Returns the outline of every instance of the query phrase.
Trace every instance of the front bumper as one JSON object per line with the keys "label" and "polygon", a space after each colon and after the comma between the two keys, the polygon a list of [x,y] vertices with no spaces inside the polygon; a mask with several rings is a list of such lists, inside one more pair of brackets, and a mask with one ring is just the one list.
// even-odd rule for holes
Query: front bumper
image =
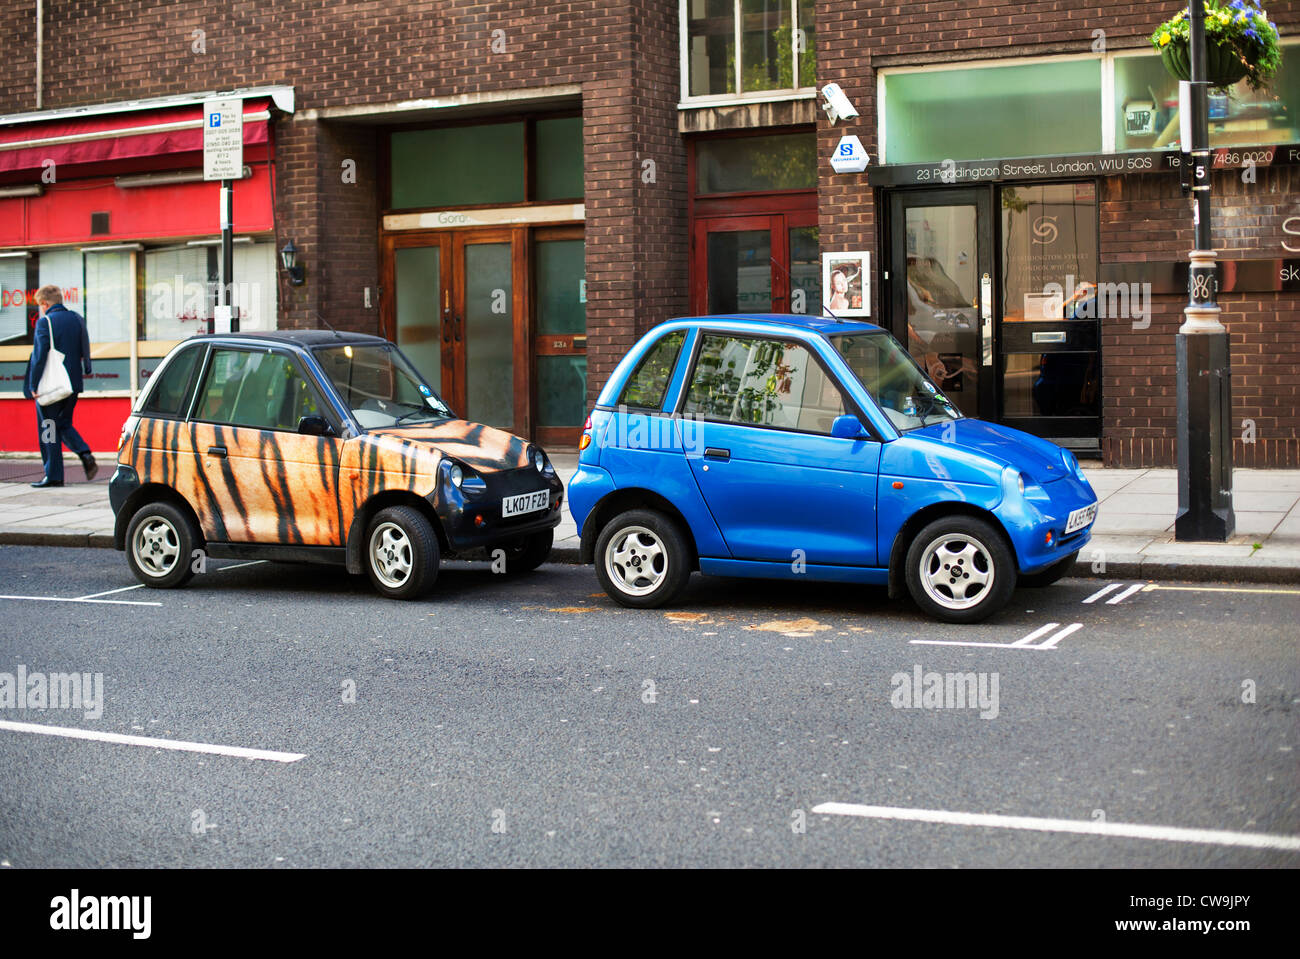
{"label": "front bumper", "polygon": [[[441,522],[452,551],[461,552],[492,546],[558,526],[565,494],[563,483],[554,471],[538,472],[532,465],[518,469],[480,474],[484,487],[476,492],[468,483],[462,488],[455,487],[444,476],[430,499]],[[549,508],[517,516],[502,516],[502,502],[505,498],[543,490],[550,491]]]}
{"label": "front bumper", "polygon": [[1016,555],[1020,571],[1027,574],[1039,571],[1078,552],[1089,542],[1096,518],[1085,528],[1066,534],[1065,529],[1069,516],[1073,511],[1097,503],[1097,497],[1088,483],[1073,476],[1068,476],[1045,485],[1029,489],[1022,496],[1015,487],[1008,489],[1005,479],[1003,500],[995,512],[1009,533]]}

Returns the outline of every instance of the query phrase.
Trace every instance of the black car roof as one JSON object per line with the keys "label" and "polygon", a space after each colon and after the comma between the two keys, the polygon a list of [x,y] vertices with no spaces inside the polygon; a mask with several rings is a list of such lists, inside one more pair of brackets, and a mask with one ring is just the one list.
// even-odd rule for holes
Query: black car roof
{"label": "black car roof", "polygon": [[201,334],[192,338],[196,341],[212,341],[246,343],[268,342],[307,348],[324,345],[349,343],[382,344],[390,342],[383,338],[369,334],[346,331],[293,329],[285,330],[210,334]]}

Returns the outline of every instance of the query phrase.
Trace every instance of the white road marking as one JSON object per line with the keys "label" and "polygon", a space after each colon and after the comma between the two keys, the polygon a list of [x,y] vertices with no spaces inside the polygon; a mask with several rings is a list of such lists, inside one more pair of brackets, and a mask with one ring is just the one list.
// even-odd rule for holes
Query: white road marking
{"label": "white road marking", "polygon": [[1084,820],[1076,820],[974,813],[829,802],[814,807],[812,813],[881,819],[1047,832],[1058,832],[1117,838],[1131,838],[1290,851],[1300,851],[1300,836],[1296,836]]}
{"label": "white road marking", "polygon": [[1060,640],[1070,635],[1082,627],[1083,623],[1074,623],[1062,628],[1042,643],[1034,644],[1034,641],[1050,631],[1057,628],[1060,624],[1052,622],[1040,627],[1021,639],[1011,643],[999,643],[964,641],[926,640],[912,640],[908,642],[913,645],[933,645],[1028,650],[1052,650]]}
{"label": "white road marking", "polygon": [[1016,641],[1010,645],[1018,647],[1028,645],[1034,640],[1058,627],[1059,623],[1051,622],[1030,633],[1021,639]]}
{"label": "white road marking", "polygon": [[1084,604],[1091,604],[1105,596],[1114,590],[1120,587],[1121,583],[1111,583],[1081,601]]}
{"label": "white road marking", "polygon": [[1082,627],[1083,623],[1074,623],[1060,630],[1036,648],[1049,649],[1055,648],[1056,644]]}
{"label": "white road marking", "polygon": [[134,585],[103,591],[76,598],[84,600],[127,591],[144,588],[144,584],[136,584]]}
{"label": "white road marking", "polygon": [[24,600],[74,603],[123,605],[157,607],[163,605],[159,602],[151,601],[132,601],[86,598],[76,598],[41,596],[9,595],[0,595],[0,599],[7,600]]}
{"label": "white road marking", "polygon": [[264,560],[262,561],[249,561],[233,565],[221,567],[213,571],[226,571],[268,562]]}
{"label": "white road marking", "polygon": [[0,721],[0,730],[6,730],[67,738],[181,751],[220,755],[257,760],[265,760],[286,763],[296,762],[304,758],[306,754],[291,753],[232,746],[217,745],[97,731],[78,728],[8,721]]}
{"label": "white road marking", "polygon": [[1130,596],[1140,591],[1144,588],[1144,584],[1134,584],[1106,601],[1108,605],[1118,604],[1122,602]]}

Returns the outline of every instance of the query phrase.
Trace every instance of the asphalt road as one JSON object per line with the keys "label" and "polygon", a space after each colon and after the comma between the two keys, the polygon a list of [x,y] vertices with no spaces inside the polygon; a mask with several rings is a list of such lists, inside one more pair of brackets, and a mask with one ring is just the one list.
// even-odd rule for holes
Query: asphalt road
{"label": "asphalt road", "polygon": [[[515,580],[492,574],[485,563],[445,568],[433,599],[411,604],[380,600],[365,581],[329,569],[215,562],[182,591],[127,589],[96,598],[154,606],[0,598],[0,671],[103,673],[103,717],[88,719],[83,710],[0,707],[0,866],[922,866],[1297,866],[1300,851],[1275,838],[1300,836],[1295,709],[1300,696],[1300,589],[1168,583],[1130,593],[1125,582],[1085,604],[1106,582],[1067,580],[1045,590],[1019,590],[1006,612],[979,627],[941,627],[879,589],[696,578],[675,611],[625,611],[604,597],[590,568],[550,566]],[[122,554],[106,550],[0,547],[0,593],[70,599],[135,585]],[[1071,820],[1087,830],[1137,824],[1171,828],[1163,840],[814,813],[824,803]],[[917,665],[923,673],[974,672],[997,682],[997,708],[895,708]],[[286,763],[35,734],[2,726],[4,721],[302,754]],[[1219,830],[1268,838],[1265,849],[1226,843],[1179,830]],[[994,646],[921,645],[915,640],[998,644]]]}

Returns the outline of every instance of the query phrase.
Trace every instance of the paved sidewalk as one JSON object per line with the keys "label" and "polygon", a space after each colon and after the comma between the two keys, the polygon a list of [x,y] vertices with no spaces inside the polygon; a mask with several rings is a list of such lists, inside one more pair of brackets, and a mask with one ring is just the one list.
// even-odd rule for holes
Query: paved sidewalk
{"label": "paved sidewalk", "polygon": [[[1177,504],[1177,475],[1172,469],[1105,469],[1084,467],[1102,503],[1092,540],[1075,567],[1075,574],[1121,578],[1213,580],[1300,584],[1300,471],[1237,469],[1233,475],[1237,534],[1227,543],[1174,543],[1172,530]],[[113,470],[112,456],[100,455],[101,471],[95,482],[85,483],[80,464],[71,458],[64,464],[68,485],[58,489],[34,490],[27,483],[41,477],[39,462],[10,458],[0,459],[0,544],[112,547],[113,518],[107,497],[107,482]],[[556,538],[553,562],[577,562],[578,534],[566,504]],[[566,485],[577,465],[574,454],[553,456]]]}

